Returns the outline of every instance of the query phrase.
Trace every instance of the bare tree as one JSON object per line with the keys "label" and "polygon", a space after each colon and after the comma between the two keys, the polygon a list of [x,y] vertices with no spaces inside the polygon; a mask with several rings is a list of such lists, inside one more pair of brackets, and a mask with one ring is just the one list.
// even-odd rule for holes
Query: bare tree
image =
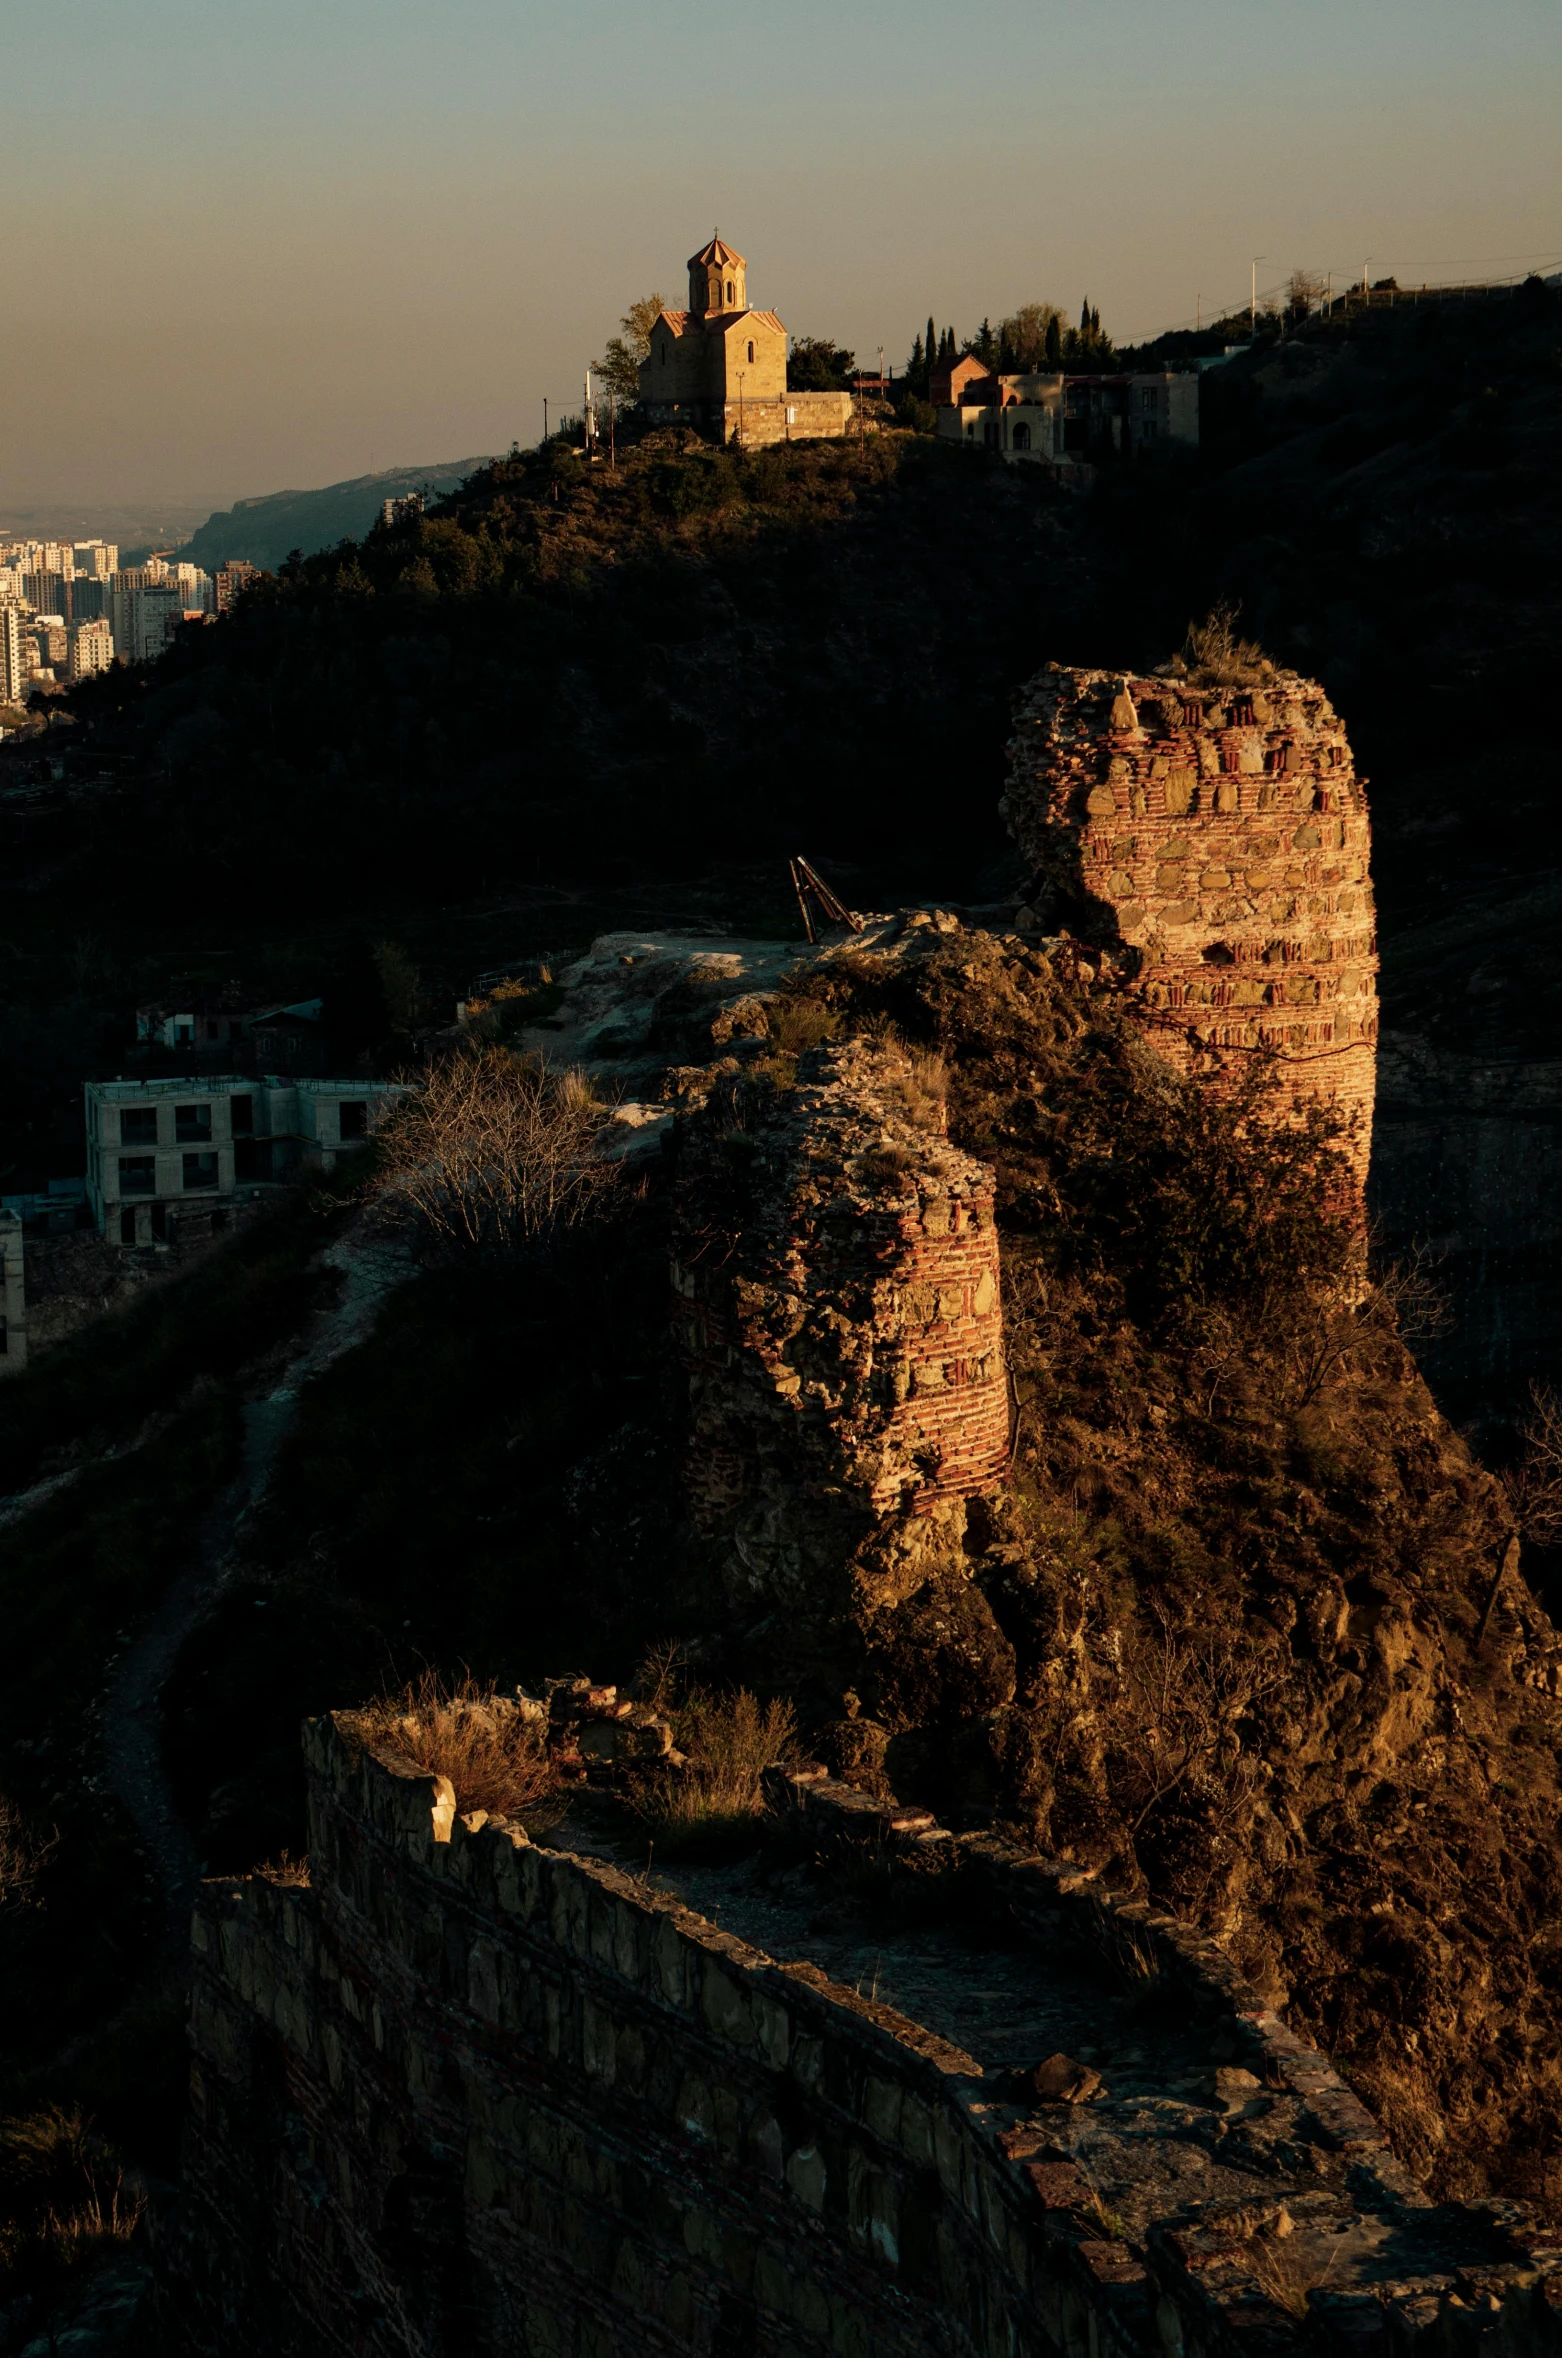
{"label": "bare tree", "polygon": [[1538,1546],[1553,1546],[1562,1541],[1562,1398],[1548,1386],[1531,1383],[1531,1414],[1519,1431],[1523,1454],[1503,1478],[1523,1537]]}
{"label": "bare tree", "polygon": [[44,1841],[30,1835],[14,1802],[0,1793],[0,1918],[36,1904],[38,1878],[59,1843],[57,1834]]}
{"label": "bare tree", "polygon": [[382,1202],[414,1219],[442,1246],[464,1252],[507,1249],[544,1240],[588,1216],[618,1171],[601,1153],[606,1114],[579,1071],[555,1074],[498,1046],[483,1046],[430,1066],[415,1087],[394,1102],[378,1132],[379,1155],[372,1186]]}
{"label": "bare tree", "polygon": [[1112,1730],[1112,1748],[1120,1754],[1121,1799],[1135,1837],[1155,1811],[1190,1784],[1231,1797],[1244,1782],[1244,1748],[1239,1724],[1265,1695],[1282,1683],[1284,1673],[1276,1650],[1236,1641],[1230,1633],[1213,1626],[1196,1632],[1174,1630],[1157,1609],[1156,1627],[1124,1645],[1117,1723]]}
{"label": "bare tree", "polygon": [[1322,274],[1312,270],[1298,268],[1291,273],[1287,288],[1287,305],[1295,319],[1307,318],[1324,299],[1326,294],[1326,281]]}

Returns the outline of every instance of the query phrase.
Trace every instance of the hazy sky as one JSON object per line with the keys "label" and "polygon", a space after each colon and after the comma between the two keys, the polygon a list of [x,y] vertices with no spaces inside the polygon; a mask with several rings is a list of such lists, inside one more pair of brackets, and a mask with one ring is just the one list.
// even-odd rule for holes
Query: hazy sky
{"label": "hazy sky", "polygon": [[686,257],[715,225],[748,256],[750,297],[802,331],[901,359],[930,309],[965,330],[1025,299],[1092,300],[1120,340],[1246,295],[1254,253],[1262,287],[1298,265],[1419,280],[1562,261],[1557,171],[1562,9],[1549,0],[904,0],[596,0],[591,7],[473,0],[0,0],[0,131],[5,159],[4,393],[0,393],[0,521],[24,502],[164,501],[196,506],[536,440],[544,393],[569,406],[625,301],[655,286],[677,301]]}

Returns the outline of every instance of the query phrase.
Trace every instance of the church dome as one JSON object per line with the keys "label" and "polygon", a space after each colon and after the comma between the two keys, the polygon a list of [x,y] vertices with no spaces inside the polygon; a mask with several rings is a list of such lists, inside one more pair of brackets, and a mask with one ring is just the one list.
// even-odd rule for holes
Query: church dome
{"label": "church dome", "polygon": [[721,240],[718,234],[689,260],[689,310],[699,316],[741,311],[747,308],[745,257]]}

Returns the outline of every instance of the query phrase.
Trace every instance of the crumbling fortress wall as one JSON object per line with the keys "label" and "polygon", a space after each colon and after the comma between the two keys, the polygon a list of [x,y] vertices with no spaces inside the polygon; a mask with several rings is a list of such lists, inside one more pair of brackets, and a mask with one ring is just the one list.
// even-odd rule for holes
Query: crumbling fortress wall
{"label": "crumbling fortress wall", "polygon": [[674,1329],[691,1382],[690,1493],[696,1520],[707,1533],[727,1533],[757,1587],[778,1595],[813,1578],[799,1540],[801,1492],[867,1529],[895,1517],[931,1517],[1000,1480],[1011,1449],[992,1169],[948,1142],[939,1076],[897,1045],[859,1039],[806,1052],[795,1088],[763,1099],[718,1087],[685,1124],[672,1275]]}
{"label": "crumbling fortress wall", "polygon": [[1363,1185],[1370,1155],[1378,1015],[1368,812],[1342,725],[1318,685],[1283,670],[1250,687],[1196,687],[1187,681],[1049,665],[1020,696],[1003,813],[1044,900],[1078,926],[1137,954],[1136,1006],[1158,1050],[1185,1071],[1232,1076],[1257,1052],[1273,1051],[1284,1102],[1293,1108],[1315,1098],[1333,1106],[1350,1126],[1348,1150]]}
{"label": "crumbling fortress wall", "polygon": [[[1077,2020],[1116,2024],[1110,2085],[1063,2053],[1005,2072],[797,1958],[783,1964],[604,1860],[536,1848],[516,1824],[458,1813],[449,1781],[362,1745],[350,1716],[308,1725],[312,1884],[208,1883],[195,1913],[191,2099],[182,2194],[159,2242],[160,2349],[214,2358],[600,2358],[690,2351],[723,2358],[1234,2358],[1237,2351],[1537,2356],[1562,2344],[1562,2249],[1521,2204],[1428,2206],[1387,2151],[1375,2123],[1325,2062],[1263,2006],[1209,1941],[1067,1865],[831,1783],[820,1771],[770,1772],[772,1802],[800,1848],[950,1891],[947,1907],[1020,1941],[1041,1992],[1076,1950],[1093,1960],[1071,1986]],[[597,1757],[620,1709],[610,1690],[587,1690],[570,1705],[597,1716],[560,1738]]]}

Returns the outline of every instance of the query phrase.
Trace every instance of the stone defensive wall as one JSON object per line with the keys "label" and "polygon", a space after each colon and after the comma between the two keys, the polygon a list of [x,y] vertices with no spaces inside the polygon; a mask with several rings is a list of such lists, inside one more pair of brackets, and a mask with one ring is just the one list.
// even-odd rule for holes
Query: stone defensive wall
{"label": "stone defensive wall", "polygon": [[1287,1101],[1328,1100],[1351,1123],[1350,1154],[1363,1184],[1370,1156],[1377,1030],[1376,948],[1367,806],[1342,725],[1318,685],[1281,670],[1251,688],[1197,688],[1187,682],[1049,665],[1019,697],[1007,788],[1000,809],[1043,894],[1071,914],[1096,910],[1099,929],[1138,953],[1138,1013],[1160,1052],[1183,1070],[1235,1074],[1256,1051],[1273,1051]]}
{"label": "stone defensive wall", "polygon": [[[1552,2353],[1562,2339],[1562,2245],[1522,2205],[1428,2206],[1338,2076],[1244,1987],[1223,1956],[1174,1920],[1104,1892],[1077,1869],[837,1785],[816,1769],[768,1773],[779,1836],[890,1902],[904,1890],[924,1964],[944,1938],[965,1968],[928,1982],[931,2012],[960,2007],[981,2055],[793,1956],[775,1957],[605,1858],[536,1847],[516,1824],[458,1813],[449,1781],[359,1742],[350,1716],[307,1725],[312,1884],[208,1883],[195,1910],[191,2102],[182,2193],[158,2240],[159,2349],[233,2358],[613,2357],[693,2351],[715,2358],[1213,2358],[1241,2352]],[[1075,2052],[1003,2059],[979,2001],[1003,1954],[1044,2022],[1068,2028]],[[601,1759],[627,1705],[579,1685],[560,1740]],[[731,1874],[732,1914],[744,1922],[745,1883]],[[1077,2059],[1089,2029],[1099,2069]]]}
{"label": "stone defensive wall", "polygon": [[799,1479],[855,1502],[869,1519],[924,1514],[993,1486],[1008,1467],[1010,1441],[992,1169],[948,1143],[942,1099],[903,1050],[862,1040],[810,1050],[801,1060],[796,1088],[731,1129],[718,1094],[679,1124],[686,1175],[680,1187],[672,1271],[674,1331],[691,1384],[690,1492],[697,1521],[708,1532],[763,1524],[774,1506],[794,1501]]}

